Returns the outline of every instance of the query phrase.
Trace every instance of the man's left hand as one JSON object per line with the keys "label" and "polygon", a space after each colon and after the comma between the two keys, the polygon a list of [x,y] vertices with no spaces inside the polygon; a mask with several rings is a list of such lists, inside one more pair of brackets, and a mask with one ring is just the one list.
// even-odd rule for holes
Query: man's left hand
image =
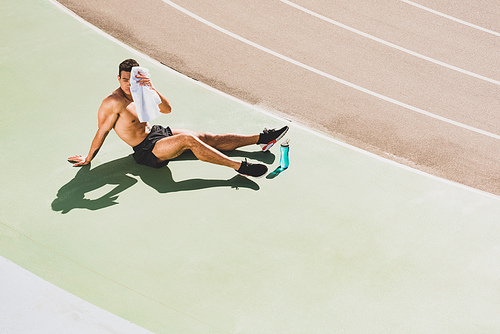
{"label": "man's left hand", "polygon": [[138,74],[136,76],[136,78],[140,80],[136,81],[142,86],[147,86],[151,88],[153,88],[151,81],[151,79],[145,75],[144,76],[141,72],[138,72]]}

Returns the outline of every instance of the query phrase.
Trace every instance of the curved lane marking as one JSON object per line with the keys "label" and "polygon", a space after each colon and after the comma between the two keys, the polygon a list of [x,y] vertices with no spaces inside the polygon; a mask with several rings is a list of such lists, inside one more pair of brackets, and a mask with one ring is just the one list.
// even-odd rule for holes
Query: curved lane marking
{"label": "curved lane marking", "polygon": [[347,86],[383,100],[413,111],[430,117],[471,131],[480,134],[496,139],[500,139],[500,135],[496,134],[480,129],[446,118],[407,104],[359,86],[307,65],[283,55],[269,49],[242,37],[223,28],[218,26],[178,5],[169,0],[162,0],[162,1],[192,18],[213,28],[248,45],[249,45],[276,57],[309,71]]}
{"label": "curved lane marking", "polygon": [[371,35],[358,30],[324,16],[287,0],[279,0],[282,2],[297,9],[320,19],[349,31],[385,45],[398,50],[425,60],[447,68],[482,80],[487,81],[494,84],[500,85],[500,81],[489,78],[455,66],[446,63],[432,58],[418,53],[402,47],[392,43]]}
{"label": "curved lane marking", "polygon": [[429,8],[408,0],[399,0],[401,1],[424,10],[443,17],[454,21],[459,23],[482,31],[496,36],[500,37],[500,33],[484,28],[468,22],[462,20],[443,13]]}

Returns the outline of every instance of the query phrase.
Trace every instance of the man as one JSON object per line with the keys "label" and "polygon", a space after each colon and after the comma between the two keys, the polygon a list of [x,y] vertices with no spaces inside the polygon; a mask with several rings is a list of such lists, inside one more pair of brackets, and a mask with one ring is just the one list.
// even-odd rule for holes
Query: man
{"label": "man", "polygon": [[[256,144],[260,144],[265,152],[287,132],[288,125],[278,130],[265,130],[259,135],[216,134],[202,133],[186,130],[165,128],[158,125],[151,126],[146,122],[140,123],[135,107],[130,88],[131,72],[133,66],[140,66],[134,59],[127,59],[120,64],[118,79],[120,86],[110,95],[104,99],[98,111],[98,129],[93,139],[89,153],[86,157],[78,155],[67,158],[77,166],[88,165],[98,152],[109,132],[113,129],[122,140],[133,148],[134,152],[133,156],[137,163],[157,168],[167,165],[169,161],[177,157],[187,150],[191,150],[196,157],[200,160],[232,168],[242,175],[258,177],[263,176],[267,171],[267,167],[262,164],[253,164],[246,161],[241,162],[231,159],[220,151],[234,150],[240,147]],[[155,89],[149,77],[140,73],[136,77],[140,86],[147,86],[157,92],[161,100],[159,107],[161,113],[168,114],[172,109],[168,99]]]}

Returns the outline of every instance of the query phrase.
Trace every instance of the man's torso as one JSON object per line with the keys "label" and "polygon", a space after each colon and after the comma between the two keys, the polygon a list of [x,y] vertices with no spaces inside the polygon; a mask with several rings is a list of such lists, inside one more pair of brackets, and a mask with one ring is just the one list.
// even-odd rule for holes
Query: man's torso
{"label": "man's torso", "polygon": [[151,129],[148,123],[146,122],[141,123],[137,115],[134,102],[125,97],[121,90],[117,89],[108,97],[113,99],[115,103],[115,108],[114,112],[118,113],[118,117],[114,125],[114,129],[118,136],[129,145],[133,147],[141,143],[149,133]]}

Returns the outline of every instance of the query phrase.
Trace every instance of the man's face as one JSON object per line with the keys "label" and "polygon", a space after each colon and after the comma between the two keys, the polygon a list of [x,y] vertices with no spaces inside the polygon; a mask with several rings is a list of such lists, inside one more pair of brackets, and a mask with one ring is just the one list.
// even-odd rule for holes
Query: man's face
{"label": "man's face", "polygon": [[125,94],[131,94],[130,88],[131,84],[130,83],[130,79],[131,73],[129,72],[122,71],[118,77],[118,78],[120,85],[121,88]]}

